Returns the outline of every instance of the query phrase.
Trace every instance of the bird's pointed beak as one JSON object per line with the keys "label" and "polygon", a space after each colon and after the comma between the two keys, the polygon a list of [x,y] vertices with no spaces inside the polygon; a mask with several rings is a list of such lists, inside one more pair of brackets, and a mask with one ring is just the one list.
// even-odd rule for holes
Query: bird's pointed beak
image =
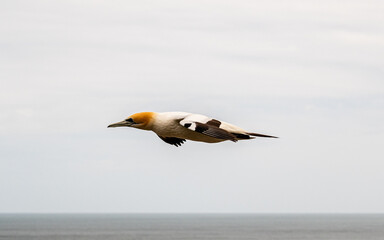
{"label": "bird's pointed beak", "polygon": [[132,124],[130,124],[126,121],[122,121],[120,122],[114,123],[109,125],[108,128],[117,127],[128,127]]}

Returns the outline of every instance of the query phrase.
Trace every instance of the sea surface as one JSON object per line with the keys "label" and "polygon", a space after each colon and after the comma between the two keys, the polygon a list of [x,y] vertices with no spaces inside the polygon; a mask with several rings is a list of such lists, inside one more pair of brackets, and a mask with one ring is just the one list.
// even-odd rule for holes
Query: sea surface
{"label": "sea surface", "polygon": [[333,240],[384,240],[384,214],[264,214],[127,214],[0,214],[0,240],[12,239],[23,240],[99,240],[105,240],[109,239],[116,240],[160,240],[225,239],[240,240],[244,239],[277,240],[312,240],[316,239]]}

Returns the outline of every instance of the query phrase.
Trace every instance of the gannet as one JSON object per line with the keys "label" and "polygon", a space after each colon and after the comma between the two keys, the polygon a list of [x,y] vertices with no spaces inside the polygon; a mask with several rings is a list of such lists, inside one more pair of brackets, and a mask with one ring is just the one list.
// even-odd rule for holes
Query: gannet
{"label": "gannet", "polygon": [[273,136],[250,132],[231,124],[221,121],[202,115],[183,112],[164,112],[160,113],[154,112],[141,112],[132,115],[120,122],[109,125],[108,128],[115,127],[132,127],[144,130],[152,131],[158,135],[160,139],[167,143],[177,147],[184,143],[187,140],[211,143],[216,143],[228,140],[235,142],[239,140],[252,139],[256,137],[278,138]]}

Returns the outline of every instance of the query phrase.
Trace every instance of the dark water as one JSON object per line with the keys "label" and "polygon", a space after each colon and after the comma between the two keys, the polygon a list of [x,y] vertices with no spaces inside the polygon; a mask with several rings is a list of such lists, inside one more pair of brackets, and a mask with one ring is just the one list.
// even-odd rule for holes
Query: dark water
{"label": "dark water", "polygon": [[106,239],[121,240],[147,240],[166,240],[175,239],[179,240],[194,239],[227,239],[240,240],[244,239],[293,240],[315,239],[338,240],[384,240],[384,215],[359,215],[351,214],[339,215],[317,214],[301,215],[289,214],[285,215],[273,214],[264,215],[254,214],[247,215],[225,214],[115,214],[0,214],[0,240],[12,239],[29,240],[67,240],[71,239],[90,240]]}

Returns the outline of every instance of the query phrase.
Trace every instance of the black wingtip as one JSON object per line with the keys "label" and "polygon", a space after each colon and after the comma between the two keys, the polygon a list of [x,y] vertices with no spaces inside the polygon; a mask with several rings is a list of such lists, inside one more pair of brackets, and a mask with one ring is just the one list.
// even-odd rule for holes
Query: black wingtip
{"label": "black wingtip", "polygon": [[187,140],[183,139],[174,137],[163,137],[158,135],[160,139],[161,139],[165,142],[169,144],[173,145],[177,147],[182,146],[182,144]]}

